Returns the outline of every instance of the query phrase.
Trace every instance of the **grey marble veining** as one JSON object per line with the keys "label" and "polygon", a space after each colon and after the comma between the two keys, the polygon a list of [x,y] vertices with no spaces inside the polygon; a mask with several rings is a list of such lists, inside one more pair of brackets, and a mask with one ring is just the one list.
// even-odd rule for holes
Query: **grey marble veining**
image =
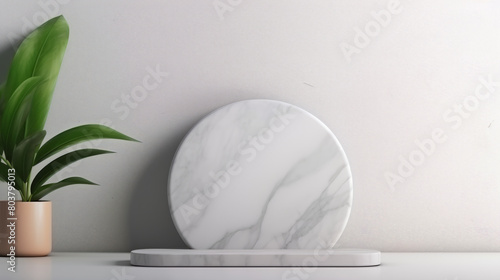
{"label": "grey marble veining", "polygon": [[207,116],[188,133],[177,152],[171,169],[168,192],[171,212],[177,229],[187,244],[196,249],[301,249],[332,248],[341,235],[349,216],[352,199],[352,178],[346,156],[335,136],[322,122],[307,112],[295,106],[282,102],[267,100],[247,100],[225,106]]}

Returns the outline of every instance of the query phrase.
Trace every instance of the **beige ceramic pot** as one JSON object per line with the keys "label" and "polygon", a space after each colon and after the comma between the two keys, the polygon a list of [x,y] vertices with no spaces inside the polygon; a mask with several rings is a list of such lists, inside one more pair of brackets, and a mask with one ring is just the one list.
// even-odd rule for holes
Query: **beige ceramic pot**
{"label": "beige ceramic pot", "polygon": [[[52,249],[52,205],[51,201],[43,201],[27,202],[15,201],[15,219],[11,219],[8,201],[0,201],[0,255],[5,256],[11,254],[12,246],[15,246],[15,257],[36,257],[48,255]],[[12,242],[15,236],[15,244]]]}

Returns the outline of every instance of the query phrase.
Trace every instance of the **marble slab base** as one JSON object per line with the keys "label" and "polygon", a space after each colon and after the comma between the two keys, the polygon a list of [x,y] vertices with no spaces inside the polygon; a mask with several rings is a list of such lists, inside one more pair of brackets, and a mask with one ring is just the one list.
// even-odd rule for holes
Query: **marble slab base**
{"label": "marble slab base", "polygon": [[296,250],[214,250],[175,249],[140,249],[131,251],[130,261],[132,265],[140,266],[159,267],[355,267],[376,266],[381,264],[381,253],[375,250],[347,249]]}

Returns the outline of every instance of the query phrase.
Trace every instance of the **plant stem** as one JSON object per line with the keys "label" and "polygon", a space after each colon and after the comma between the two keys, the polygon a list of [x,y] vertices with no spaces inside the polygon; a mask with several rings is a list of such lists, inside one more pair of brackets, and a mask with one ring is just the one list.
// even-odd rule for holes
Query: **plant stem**
{"label": "plant stem", "polygon": [[24,183],[23,184],[20,192],[21,194],[22,200],[23,202],[26,201],[26,185],[28,184]]}
{"label": "plant stem", "polygon": [[14,168],[9,161],[4,158],[4,157],[0,155],[0,159],[4,161],[7,166],[8,164],[8,167],[14,169]]}
{"label": "plant stem", "polygon": [[26,200],[24,201],[31,201],[31,186],[30,182],[31,172],[28,176],[26,184]]}

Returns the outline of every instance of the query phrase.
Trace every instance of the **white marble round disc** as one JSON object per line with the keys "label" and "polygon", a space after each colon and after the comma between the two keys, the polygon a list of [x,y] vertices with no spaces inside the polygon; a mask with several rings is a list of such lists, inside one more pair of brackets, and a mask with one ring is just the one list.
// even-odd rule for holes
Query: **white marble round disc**
{"label": "white marble round disc", "polygon": [[331,249],[343,232],[349,216],[352,200],[352,176],[345,153],[333,133],[318,119],[304,110],[283,102],[268,100],[247,100],[227,105],[211,113],[197,124],[184,139],[175,156],[170,173],[168,193],[171,213],[175,224],[181,236],[188,245],[195,249]]}

